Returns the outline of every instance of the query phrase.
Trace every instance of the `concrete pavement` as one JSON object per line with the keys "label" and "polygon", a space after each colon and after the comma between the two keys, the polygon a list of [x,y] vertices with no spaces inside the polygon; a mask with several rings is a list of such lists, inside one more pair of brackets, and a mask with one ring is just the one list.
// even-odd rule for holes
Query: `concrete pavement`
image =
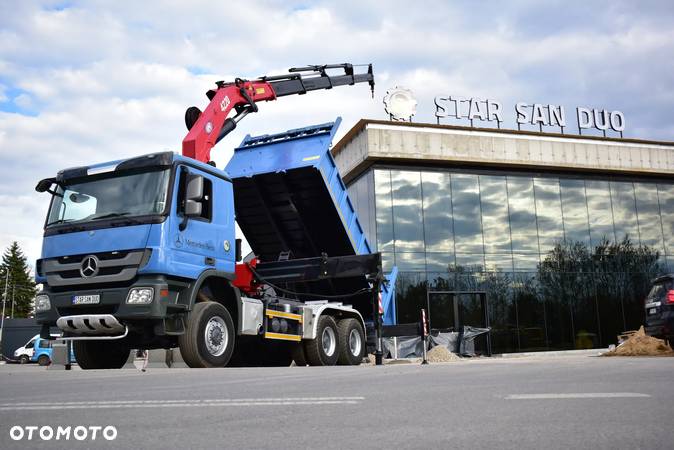
{"label": "concrete pavement", "polygon": [[[671,417],[674,410],[674,392],[671,388],[674,358],[607,358],[571,356],[471,360],[425,366],[407,364],[375,367],[308,367],[220,369],[151,369],[144,373],[131,369],[112,371],[47,371],[40,367],[7,365],[0,367],[0,448],[203,448],[210,447],[255,449],[314,448],[443,448],[458,447],[485,448],[673,448],[674,440]],[[71,440],[11,440],[10,429],[14,426],[115,426],[117,439]]]}

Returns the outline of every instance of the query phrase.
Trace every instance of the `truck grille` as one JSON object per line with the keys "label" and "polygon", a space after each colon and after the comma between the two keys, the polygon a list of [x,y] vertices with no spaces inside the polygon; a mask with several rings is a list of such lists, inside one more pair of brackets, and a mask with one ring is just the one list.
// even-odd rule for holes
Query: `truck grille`
{"label": "truck grille", "polygon": [[117,282],[128,281],[135,277],[141,264],[149,260],[149,250],[129,250],[121,251],[79,255],[74,255],[42,260],[40,262],[41,270],[47,278],[47,282],[51,287]]}

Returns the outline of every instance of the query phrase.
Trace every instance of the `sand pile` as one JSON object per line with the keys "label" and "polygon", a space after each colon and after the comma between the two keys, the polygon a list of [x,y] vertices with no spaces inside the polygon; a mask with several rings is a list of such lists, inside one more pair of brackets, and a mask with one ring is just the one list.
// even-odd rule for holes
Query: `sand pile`
{"label": "sand pile", "polygon": [[460,356],[449,351],[449,349],[441,345],[437,345],[427,352],[427,360],[432,363],[445,362],[460,360]]}
{"label": "sand pile", "polygon": [[674,352],[670,346],[663,340],[647,336],[642,325],[642,327],[621,344],[614,349],[603,354],[603,356],[674,356]]}

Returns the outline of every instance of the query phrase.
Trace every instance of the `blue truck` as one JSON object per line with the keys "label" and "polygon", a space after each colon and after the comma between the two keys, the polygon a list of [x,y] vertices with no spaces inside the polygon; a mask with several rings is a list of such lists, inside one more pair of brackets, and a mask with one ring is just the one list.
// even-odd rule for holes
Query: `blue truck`
{"label": "blue truck", "polygon": [[[271,87],[286,96],[290,89],[286,81],[301,82],[296,91],[319,89],[326,80],[337,86],[345,76],[354,83],[367,80],[354,77],[353,67],[337,78],[313,66],[320,74],[312,78],[264,77],[264,85],[238,80],[233,84],[218,84],[218,90],[207,93],[212,104],[201,114],[189,109],[185,119],[190,133],[183,143],[183,155],[165,152],[64,170],[38,183],[35,190],[52,194],[44,230],[42,254],[36,265],[36,281],[45,286],[36,298],[36,318],[46,339],[51,326],[57,326],[72,343],[76,360],[83,369],[122,368],[131,349],[178,348],[189,367],[223,367],[229,365],[287,365],[293,360],[299,365],[359,364],[369,344],[382,352],[371,331],[381,324],[377,303],[390,304],[391,289],[380,290],[383,280],[380,255],[372,252],[328,148],[340,121],[271,135],[245,138],[223,171],[205,159],[213,145],[255,107],[253,95]],[[241,262],[241,242],[234,237],[236,220],[256,256]],[[233,119],[223,115],[235,100],[235,94],[243,98]],[[194,128],[219,135],[209,141],[194,135]],[[208,142],[205,152],[193,142]]]}

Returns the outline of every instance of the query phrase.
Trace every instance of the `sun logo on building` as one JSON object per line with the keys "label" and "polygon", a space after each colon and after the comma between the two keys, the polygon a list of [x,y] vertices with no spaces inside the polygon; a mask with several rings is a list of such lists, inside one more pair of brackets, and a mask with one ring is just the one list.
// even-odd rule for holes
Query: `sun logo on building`
{"label": "sun logo on building", "polygon": [[417,100],[415,98],[411,90],[401,87],[396,86],[395,88],[389,89],[383,99],[385,110],[389,115],[390,119],[396,121],[407,121],[411,122],[412,118],[416,113]]}

